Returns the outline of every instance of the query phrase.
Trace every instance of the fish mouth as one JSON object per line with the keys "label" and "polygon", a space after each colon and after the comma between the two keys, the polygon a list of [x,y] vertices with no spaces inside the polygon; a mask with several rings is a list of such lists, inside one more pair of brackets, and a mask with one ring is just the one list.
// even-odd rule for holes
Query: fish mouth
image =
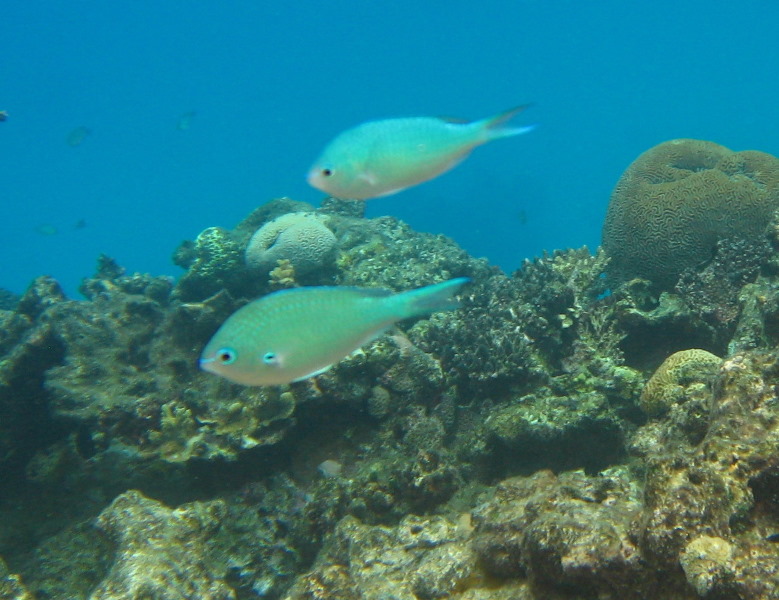
{"label": "fish mouth", "polygon": [[215,358],[200,358],[198,361],[198,365],[200,369],[206,371],[211,372],[215,372],[213,365]]}

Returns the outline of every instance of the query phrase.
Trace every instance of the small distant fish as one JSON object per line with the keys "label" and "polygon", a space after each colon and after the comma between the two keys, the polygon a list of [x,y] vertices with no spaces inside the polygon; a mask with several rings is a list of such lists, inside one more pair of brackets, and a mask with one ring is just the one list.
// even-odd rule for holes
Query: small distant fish
{"label": "small distant fish", "polygon": [[278,291],[258,299],[241,308],[227,319],[206,346],[199,361],[200,367],[236,383],[247,385],[281,385],[318,375],[362,346],[375,339],[397,321],[458,307],[455,295],[469,278],[458,278],[396,295],[387,290],[338,286],[307,287]]}
{"label": "small distant fish", "polygon": [[60,232],[56,226],[49,224],[42,224],[35,227],[35,232],[41,235],[48,236],[53,236],[58,234]]}
{"label": "small distant fish", "polygon": [[183,131],[189,130],[191,126],[196,115],[196,111],[190,111],[183,114],[178,118],[176,126],[178,130]]}
{"label": "small distant fish", "polygon": [[519,224],[524,225],[526,225],[528,220],[527,214],[525,210],[521,209],[522,210],[519,210],[517,214],[517,218],[519,222]]}
{"label": "small distant fish", "polygon": [[90,129],[85,126],[79,126],[74,129],[70,132],[66,138],[66,141],[69,146],[74,147],[81,145],[90,134],[92,133]]}
{"label": "small distant fish", "polygon": [[73,228],[77,230],[85,228],[87,224],[85,219],[81,218],[83,219],[80,219],[74,223]]}
{"label": "small distant fish", "polygon": [[366,199],[389,195],[434,178],[451,169],[467,157],[475,147],[496,139],[523,134],[532,130],[533,126],[509,127],[504,124],[528,106],[519,106],[492,117],[469,123],[464,123],[438,118],[422,117],[391,119],[368,122],[343,132],[329,144],[308,172],[307,179],[312,186],[334,197],[345,199]]}
{"label": "small distant fish", "polygon": [[0,122],[5,121],[8,119],[8,112],[4,110],[3,110],[1,111],[0,112]]}

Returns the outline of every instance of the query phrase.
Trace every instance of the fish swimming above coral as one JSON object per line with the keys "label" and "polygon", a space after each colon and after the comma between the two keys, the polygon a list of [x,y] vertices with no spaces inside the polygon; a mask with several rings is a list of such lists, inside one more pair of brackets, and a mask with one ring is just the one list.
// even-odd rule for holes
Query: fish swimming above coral
{"label": "fish swimming above coral", "polygon": [[469,278],[458,278],[394,295],[389,290],[340,286],[305,287],[275,292],[254,301],[239,309],[226,320],[205,347],[199,362],[201,368],[234,382],[246,385],[279,385],[302,380],[319,374],[378,336],[397,321],[459,307],[455,296]]}
{"label": "fish swimming above coral", "polygon": [[528,106],[522,105],[488,118],[468,123],[430,117],[419,117],[390,119],[367,122],[341,133],[325,149],[308,172],[307,180],[314,187],[336,198],[361,200],[390,195],[433,178],[453,168],[468,156],[474,148],[493,140],[523,134],[532,130],[535,126],[511,127],[505,124]]}

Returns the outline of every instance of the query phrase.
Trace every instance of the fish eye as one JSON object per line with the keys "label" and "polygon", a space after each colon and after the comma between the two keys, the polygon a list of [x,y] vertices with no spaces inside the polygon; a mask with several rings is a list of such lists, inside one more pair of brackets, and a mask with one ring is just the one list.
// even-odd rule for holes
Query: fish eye
{"label": "fish eye", "polygon": [[230,348],[221,348],[216,354],[216,358],[221,364],[228,365],[232,363],[236,360],[237,356],[236,352]]}
{"label": "fish eye", "polygon": [[271,351],[263,355],[262,359],[264,363],[268,365],[275,366],[278,364],[278,359],[276,353]]}
{"label": "fish eye", "polygon": [[321,174],[326,177],[330,177],[333,173],[332,169],[328,168],[324,168],[321,170]]}

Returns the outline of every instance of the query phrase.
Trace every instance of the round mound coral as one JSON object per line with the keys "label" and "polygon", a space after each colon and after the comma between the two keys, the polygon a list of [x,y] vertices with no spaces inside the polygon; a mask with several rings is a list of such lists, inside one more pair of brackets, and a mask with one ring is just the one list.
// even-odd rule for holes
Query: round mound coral
{"label": "round mound coral", "polygon": [[640,398],[640,406],[647,415],[655,417],[663,415],[675,404],[684,402],[689,391],[691,385],[709,382],[719,369],[723,360],[703,349],[687,349],[672,354],[665,360],[648,381]]}
{"label": "round mound coral", "polygon": [[615,284],[639,277],[650,280],[659,289],[671,289],[683,271],[706,262],[713,256],[717,242],[727,238],[754,239],[762,235],[779,203],[779,158],[757,151],[735,152],[712,142],[689,139],[676,139],[658,145],[640,155],[622,175],[612,194],[603,229],[603,246],[609,257],[608,274]]}
{"label": "round mound coral", "polygon": [[294,269],[296,275],[303,275],[316,269],[328,266],[334,261],[337,245],[336,237],[326,225],[323,216],[299,211],[282,215],[265,224],[254,233],[247,246],[245,257],[248,266],[266,273],[277,266],[279,260],[288,260]]}

